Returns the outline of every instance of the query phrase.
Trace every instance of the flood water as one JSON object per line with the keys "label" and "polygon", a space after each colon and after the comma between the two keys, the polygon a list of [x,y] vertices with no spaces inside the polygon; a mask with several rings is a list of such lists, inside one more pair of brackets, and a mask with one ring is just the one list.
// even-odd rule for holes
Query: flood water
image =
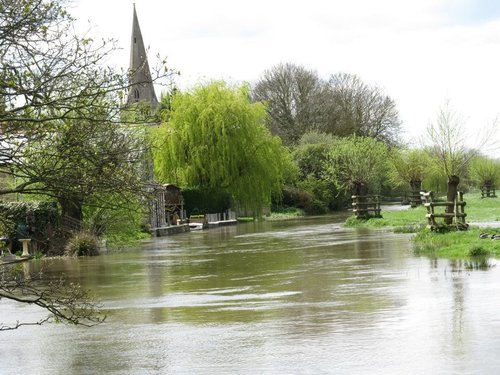
{"label": "flood water", "polygon": [[[500,267],[468,271],[460,261],[438,260],[414,256],[409,235],[377,230],[342,228],[339,218],[325,217],[298,221],[252,223],[188,233],[148,241],[137,248],[93,258],[44,260],[23,265],[26,271],[42,266],[48,278],[62,274],[95,292],[106,308],[108,317],[104,324],[91,328],[49,324],[0,333],[0,374],[495,374],[500,372]],[[41,313],[35,308],[1,300],[0,322],[35,320]]]}

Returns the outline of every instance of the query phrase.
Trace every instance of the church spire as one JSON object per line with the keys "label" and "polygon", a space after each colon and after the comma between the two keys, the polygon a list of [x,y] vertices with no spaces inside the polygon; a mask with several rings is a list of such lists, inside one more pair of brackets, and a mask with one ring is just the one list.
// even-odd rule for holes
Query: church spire
{"label": "church spire", "polygon": [[133,19],[130,56],[129,77],[129,90],[127,102],[129,104],[141,101],[144,101],[150,103],[152,108],[157,108],[158,102],[153,85],[145,48],[139,24],[135,6],[134,3],[133,10]]}

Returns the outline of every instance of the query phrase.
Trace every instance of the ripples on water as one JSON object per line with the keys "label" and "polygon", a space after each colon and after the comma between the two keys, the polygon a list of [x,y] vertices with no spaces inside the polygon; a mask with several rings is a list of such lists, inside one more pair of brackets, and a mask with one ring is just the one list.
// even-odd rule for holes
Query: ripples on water
{"label": "ripples on water", "polygon": [[[460,262],[413,257],[409,235],[396,235],[383,230],[346,229],[326,218],[298,222],[253,223],[180,235],[147,242],[142,248],[96,258],[46,261],[46,274],[56,276],[62,272],[99,294],[110,314],[106,324],[90,329],[50,325],[1,334],[3,352],[0,373],[79,374],[123,373],[224,374],[281,374],[496,373],[500,368],[499,310],[500,298],[497,267],[482,271],[466,271]],[[3,302],[2,316],[32,317],[36,312],[30,307]]]}

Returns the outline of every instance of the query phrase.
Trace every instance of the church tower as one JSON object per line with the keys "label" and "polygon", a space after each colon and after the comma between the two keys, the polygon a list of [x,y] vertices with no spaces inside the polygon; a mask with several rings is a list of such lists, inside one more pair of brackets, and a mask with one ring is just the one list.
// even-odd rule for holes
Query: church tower
{"label": "church tower", "polygon": [[127,101],[127,104],[130,104],[142,101],[149,103],[154,110],[158,105],[158,101],[155,93],[145,48],[134,3],[133,12],[133,19],[130,54],[129,79],[129,89]]}

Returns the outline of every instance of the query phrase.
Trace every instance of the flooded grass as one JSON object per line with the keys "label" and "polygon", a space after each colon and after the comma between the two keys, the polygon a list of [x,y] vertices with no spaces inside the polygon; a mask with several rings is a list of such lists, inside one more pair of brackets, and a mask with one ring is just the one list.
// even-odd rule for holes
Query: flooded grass
{"label": "flooded grass", "polygon": [[346,220],[345,225],[349,227],[393,227],[395,232],[402,233],[414,233],[425,227],[426,223],[426,217],[425,219],[426,209],[422,206],[414,208],[410,208],[402,210],[382,210],[382,218],[357,219],[356,217],[352,216]]}
{"label": "flooded grass", "polygon": [[296,208],[288,208],[286,209],[272,212],[269,216],[265,216],[263,220],[270,221],[293,219],[304,216],[304,211],[300,209]]}
{"label": "flooded grass", "polygon": [[457,258],[468,259],[479,255],[484,256],[500,257],[500,242],[490,238],[496,234],[500,235],[500,198],[486,198],[482,199],[479,193],[465,194],[467,221],[474,223],[473,227],[466,231],[446,231],[442,233],[432,232],[426,228],[427,223],[426,216],[427,210],[422,206],[400,210],[382,210],[382,218],[373,218],[362,220],[358,219],[353,216],[347,219],[345,225],[349,227],[392,227],[395,233],[417,233],[413,238],[415,245],[415,252],[420,255],[427,255],[446,258]]}
{"label": "flooded grass", "polygon": [[499,228],[474,228],[467,231],[461,231],[442,233],[433,232],[427,229],[423,230],[416,234],[413,238],[415,245],[415,252],[420,255],[430,255],[439,257],[454,258],[468,258],[487,255],[495,257],[500,257],[500,241],[494,240],[489,237],[482,238],[481,235],[485,233],[497,233]]}
{"label": "flooded grass", "polygon": [[489,256],[477,256],[465,262],[464,265],[465,269],[472,270],[486,270],[495,266],[490,261],[488,257]]}

